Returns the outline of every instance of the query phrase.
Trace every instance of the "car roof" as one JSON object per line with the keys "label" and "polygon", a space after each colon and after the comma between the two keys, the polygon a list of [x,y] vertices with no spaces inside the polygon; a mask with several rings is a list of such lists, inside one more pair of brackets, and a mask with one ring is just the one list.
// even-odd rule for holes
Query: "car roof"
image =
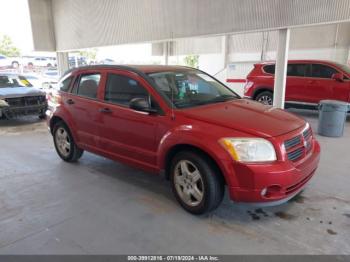
{"label": "car roof", "polygon": [[140,73],[140,72],[145,74],[162,72],[173,71],[184,71],[193,70],[194,68],[184,66],[170,65],[87,65],[89,66],[84,66],[72,69],[66,72],[66,74],[72,72],[88,70],[101,69],[119,69],[131,71],[138,73]]}
{"label": "car roof", "polygon": [[[288,63],[315,63],[332,64],[332,65],[336,64],[335,62],[326,60],[322,60],[308,59],[300,59],[296,60],[296,59],[294,60],[288,60]],[[269,61],[265,61],[260,63],[255,63],[258,64],[265,65],[274,64],[277,62],[273,60]]]}

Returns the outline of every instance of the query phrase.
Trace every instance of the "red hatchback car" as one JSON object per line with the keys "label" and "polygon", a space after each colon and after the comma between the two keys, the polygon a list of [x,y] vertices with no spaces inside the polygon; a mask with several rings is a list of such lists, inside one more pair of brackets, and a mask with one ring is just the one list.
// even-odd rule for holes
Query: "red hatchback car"
{"label": "red hatchback car", "polygon": [[[338,100],[346,102],[350,102],[350,69],[348,66],[328,61],[310,60],[289,60],[287,68],[286,95],[286,106],[317,108],[319,101],[327,99]],[[272,105],[273,95],[275,64],[274,62],[264,62],[266,63],[255,64],[253,70],[248,74],[244,92],[244,96],[255,100],[265,104]]]}
{"label": "red hatchback car", "polygon": [[262,104],[241,98],[227,87],[206,73],[192,68],[175,66],[105,66],[91,66],[72,70],[65,75],[60,82],[60,90],[51,99],[48,121],[58,155],[65,161],[71,162],[76,161],[82,156],[84,150],[116,160],[156,173],[164,173],[170,180],[175,197],[186,210],[195,214],[205,213],[216,208],[222,201],[226,185],[232,201],[268,204],[278,204],[288,200],[300,192],[313,175],[319,163],[320,148],[308,123],[294,115]]}

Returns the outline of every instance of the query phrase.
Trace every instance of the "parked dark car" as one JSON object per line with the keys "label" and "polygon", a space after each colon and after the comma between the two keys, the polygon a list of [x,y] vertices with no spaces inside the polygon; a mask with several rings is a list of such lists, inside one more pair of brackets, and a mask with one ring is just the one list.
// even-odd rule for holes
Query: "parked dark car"
{"label": "parked dark car", "polygon": [[23,76],[14,74],[0,74],[0,118],[11,118],[16,117],[22,115],[37,115],[41,118],[44,118],[47,107],[46,94],[38,88],[33,87],[31,83]]}
{"label": "parked dark car", "polygon": [[72,162],[77,161],[85,150],[156,173],[164,173],[170,180],[176,199],[189,212],[199,214],[215,209],[223,198],[226,185],[231,199],[237,202],[245,202],[274,205],[287,201],[300,192],[315,173],[319,161],[320,147],[314,136],[310,126],[302,119],[290,113],[241,98],[231,90],[203,71],[179,66],[118,66],[106,65],[85,67],[75,69],[66,74],[59,83],[60,90],[52,97],[53,105],[47,114],[47,119],[58,155],[65,161]]}
{"label": "parked dark car", "polygon": [[[313,60],[289,60],[287,68],[286,95],[285,99],[287,106],[316,108],[321,100],[329,99],[350,102],[350,69],[348,66],[329,61]],[[245,97],[250,98],[265,104],[272,105],[273,97],[274,80],[275,66],[275,62],[260,63],[255,65],[253,70],[248,74],[244,92]]]}

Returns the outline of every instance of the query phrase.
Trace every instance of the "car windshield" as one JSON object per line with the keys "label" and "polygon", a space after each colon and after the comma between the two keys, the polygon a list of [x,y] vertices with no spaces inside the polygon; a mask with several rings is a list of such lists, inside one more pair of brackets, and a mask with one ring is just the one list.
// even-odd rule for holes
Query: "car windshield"
{"label": "car windshield", "polygon": [[30,87],[32,86],[30,82],[24,77],[23,76],[11,75],[0,75],[0,88],[19,87]]}
{"label": "car windshield", "polygon": [[214,103],[218,103],[241,98],[227,87],[208,75],[198,70],[185,70],[183,71],[171,71],[147,74],[153,79],[155,84],[159,91],[163,93],[173,105],[176,108],[185,108]]}

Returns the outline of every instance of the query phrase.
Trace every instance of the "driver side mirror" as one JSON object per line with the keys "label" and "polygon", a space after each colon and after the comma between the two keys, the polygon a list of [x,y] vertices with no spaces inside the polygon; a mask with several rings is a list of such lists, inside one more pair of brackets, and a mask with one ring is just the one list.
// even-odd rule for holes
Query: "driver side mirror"
{"label": "driver side mirror", "polygon": [[344,78],[344,75],[341,73],[336,73],[332,75],[332,79],[337,80],[335,81],[343,82]]}
{"label": "driver side mirror", "polygon": [[150,106],[149,102],[144,98],[134,98],[130,101],[129,106],[129,108],[133,109],[133,110],[150,113],[157,113],[158,111]]}

